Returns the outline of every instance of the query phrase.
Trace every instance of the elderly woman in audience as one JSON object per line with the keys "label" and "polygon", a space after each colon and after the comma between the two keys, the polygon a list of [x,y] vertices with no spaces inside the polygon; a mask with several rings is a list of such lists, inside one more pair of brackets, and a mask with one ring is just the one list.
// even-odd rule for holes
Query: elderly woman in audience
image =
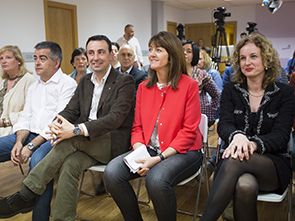
{"label": "elderly woman in audience", "polygon": [[120,47],[118,43],[114,42],[112,42],[112,48],[113,56],[111,60],[111,65],[115,68],[120,67],[120,62],[118,60],[118,56],[117,58],[119,51]]}
{"label": "elderly woman in audience", "polygon": [[164,220],[175,221],[177,208],[175,195],[173,187],[196,172],[200,167],[202,159],[201,146],[202,141],[201,134],[198,128],[201,117],[200,105],[198,93],[198,83],[189,77],[186,70],[186,64],[180,40],[174,35],[168,32],[160,32],[152,37],[149,42],[149,56],[150,66],[149,73],[150,79],[140,84],[137,93],[135,115],[131,136],[131,143],[134,150],[138,148],[146,148],[151,156],[143,159],[138,159],[137,162],[142,164],[139,170],[135,173],[131,172],[123,160],[131,151],[112,160],[107,166],[104,175],[107,187],[122,213],[125,220],[142,220],[136,196],[129,182],[128,181],[145,175],[146,186],[148,193],[151,198],[158,220],[162,221]]}
{"label": "elderly woman in audience", "polygon": [[257,220],[257,195],[259,191],[272,191],[280,193],[284,192],[291,178],[290,156],[287,151],[287,146],[293,122],[295,109],[294,89],[290,86],[277,82],[280,72],[280,67],[278,61],[278,54],[268,39],[259,33],[254,33],[240,40],[235,48],[231,59],[232,65],[237,72],[233,75],[233,81],[224,86],[220,106],[220,116],[217,130],[219,135],[225,143],[217,168],[214,181],[201,219],[205,221],[217,220],[233,197],[234,220]]}
{"label": "elderly woman in audience", "polygon": [[86,54],[86,52],[84,48],[77,48],[73,51],[72,56],[70,62],[73,66],[75,69],[70,75],[77,83],[78,84],[82,76],[85,74],[92,73],[87,69],[88,65],[88,58]]}
{"label": "elderly woman in audience", "polygon": [[[189,40],[182,41],[183,49],[185,56],[188,75],[199,83],[199,91],[201,106],[201,112],[208,117],[208,126],[211,126],[215,122],[214,118],[216,114],[216,111],[219,105],[221,93],[216,84],[212,79],[212,78],[207,72],[196,67],[198,63],[199,59],[199,47],[193,42]],[[211,100],[208,99],[207,92],[211,96]]]}
{"label": "elderly woman in audience", "polygon": [[29,87],[36,79],[25,67],[25,63],[20,50],[17,46],[6,45],[0,49],[0,63],[2,68],[2,72],[0,80],[0,116],[1,114],[0,123],[0,136],[4,136],[8,135],[12,133],[12,127],[17,121],[20,113],[23,109],[25,102],[27,91]]}
{"label": "elderly woman in audience", "polygon": [[219,88],[220,92],[222,92],[223,87],[223,83],[219,72],[217,70],[213,69],[211,69],[211,63],[212,63],[211,59],[206,51],[206,50],[201,49],[203,50],[200,50],[199,60],[197,65],[195,66],[198,68],[204,70],[211,76],[218,88]]}

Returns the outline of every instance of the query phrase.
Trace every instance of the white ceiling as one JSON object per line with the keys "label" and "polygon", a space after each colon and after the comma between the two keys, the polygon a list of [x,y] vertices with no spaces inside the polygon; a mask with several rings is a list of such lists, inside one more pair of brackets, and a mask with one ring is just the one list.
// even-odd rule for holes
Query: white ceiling
{"label": "white ceiling", "polygon": [[[231,7],[235,6],[256,5],[261,5],[263,0],[152,0],[155,1],[159,1],[164,2],[165,5],[171,6],[177,8],[186,10],[195,9],[211,9],[219,7]],[[295,1],[295,0],[283,0],[283,2],[290,2]]]}

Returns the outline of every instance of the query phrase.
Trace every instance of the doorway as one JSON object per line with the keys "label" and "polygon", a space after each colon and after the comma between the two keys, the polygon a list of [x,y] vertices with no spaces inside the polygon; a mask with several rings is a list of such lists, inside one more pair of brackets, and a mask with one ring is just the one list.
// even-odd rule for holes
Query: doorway
{"label": "doorway", "polygon": [[67,74],[70,74],[74,69],[70,62],[72,53],[74,49],[78,47],[78,42],[77,19],[77,12],[76,5],[73,5],[56,2],[44,0],[44,13],[45,19],[46,41],[53,41],[59,44],[62,49],[63,55],[63,60],[61,66],[62,71]]}

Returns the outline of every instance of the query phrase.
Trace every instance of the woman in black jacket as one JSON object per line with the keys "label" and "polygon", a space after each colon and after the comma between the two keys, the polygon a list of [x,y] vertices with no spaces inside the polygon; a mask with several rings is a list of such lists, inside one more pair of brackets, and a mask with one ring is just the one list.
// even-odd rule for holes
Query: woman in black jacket
{"label": "woman in black jacket", "polygon": [[234,214],[235,220],[257,220],[257,199],[258,191],[272,191],[283,192],[287,186],[291,176],[290,156],[287,152],[287,146],[293,122],[295,109],[295,102],[293,88],[275,81],[279,76],[278,54],[269,40],[259,33],[254,33],[240,40],[234,51],[231,61],[237,71],[231,83],[225,85],[220,102],[220,114],[218,126],[218,134],[225,143],[224,149],[217,169],[215,178],[201,220],[217,220],[232,198],[234,203]]}

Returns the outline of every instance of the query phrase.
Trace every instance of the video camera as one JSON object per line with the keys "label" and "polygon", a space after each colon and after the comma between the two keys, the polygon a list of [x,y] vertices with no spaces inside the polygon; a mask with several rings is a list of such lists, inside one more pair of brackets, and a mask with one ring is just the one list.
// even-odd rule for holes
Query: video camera
{"label": "video camera", "polygon": [[226,18],[224,17],[230,17],[231,15],[231,13],[225,13],[226,9],[225,7],[218,7],[216,12],[214,12],[214,19],[223,20]]}
{"label": "video camera", "polygon": [[248,26],[247,25],[246,29],[248,32],[248,34],[251,34],[253,32],[257,32],[258,30],[259,29],[255,28],[257,24],[258,23],[252,22],[247,22]]}

